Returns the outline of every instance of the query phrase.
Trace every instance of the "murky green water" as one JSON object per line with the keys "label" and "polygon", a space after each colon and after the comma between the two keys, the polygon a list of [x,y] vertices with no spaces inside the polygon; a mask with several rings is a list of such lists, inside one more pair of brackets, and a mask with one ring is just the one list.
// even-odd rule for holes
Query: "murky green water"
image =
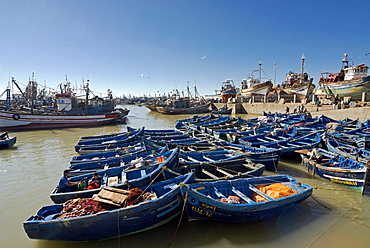
{"label": "murky green water", "polygon": [[[363,196],[349,188],[338,185],[317,177],[312,178],[298,160],[288,161],[284,160],[279,162],[279,173],[291,175],[299,181],[310,185],[315,188],[312,196],[297,207],[289,210],[276,217],[264,221],[242,224],[229,224],[209,222],[197,222],[189,223],[183,218],[177,234],[171,243],[171,247],[347,247],[370,247],[370,189]],[[73,243],[69,242],[34,241],[29,239],[23,229],[22,222],[37,211],[42,205],[52,204],[49,195],[58,182],[63,170],[68,167],[70,158],[76,155],[74,147],[80,136],[84,136],[118,132],[126,130],[126,125],[81,129],[50,130],[46,131],[11,133],[17,136],[17,143],[12,149],[0,150],[0,184],[1,188],[0,201],[0,247],[69,247],[73,248],[96,247],[167,247],[174,235],[179,219],[155,229],[134,235],[98,242]],[[165,116],[157,113],[153,113],[143,107],[127,106],[130,110],[128,126],[137,127],[144,126],[149,129],[172,129],[176,119],[188,118],[190,116]],[[266,171],[265,175],[275,174]],[[243,118],[252,118],[244,114]]]}

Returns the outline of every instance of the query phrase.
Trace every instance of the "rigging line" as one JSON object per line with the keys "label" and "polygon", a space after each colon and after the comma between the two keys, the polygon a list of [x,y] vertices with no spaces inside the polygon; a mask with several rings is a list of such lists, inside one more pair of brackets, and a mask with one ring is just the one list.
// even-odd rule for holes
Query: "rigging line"
{"label": "rigging line", "polygon": [[117,229],[118,227],[117,232],[118,230],[117,236],[118,234],[117,240],[118,244],[117,247],[120,247],[120,209],[118,209],[117,222]]}
{"label": "rigging line", "polygon": [[306,247],[311,247],[314,243],[328,231],[334,224],[346,214],[349,210],[348,210],[340,216],[330,225],[314,240],[313,241],[310,245],[309,245]]}

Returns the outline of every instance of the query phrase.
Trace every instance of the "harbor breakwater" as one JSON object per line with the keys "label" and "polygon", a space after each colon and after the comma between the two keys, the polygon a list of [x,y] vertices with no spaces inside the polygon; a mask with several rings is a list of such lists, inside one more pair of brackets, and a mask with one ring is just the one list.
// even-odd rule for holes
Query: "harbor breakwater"
{"label": "harbor breakwater", "polygon": [[[358,119],[361,121],[365,121],[370,118],[370,107],[364,106],[358,107],[350,106],[346,105],[344,109],[338,109],[339,106],[333,107],[333,105],[325,105],[319,106],[309,103],[307,104],[302,104],[313,117],[318,116],[325,115],[335,119],[343,119],[345,118]],[[291,112],[292,114],[295,108],[302,105],[301,103],[286,103],[282,104],[276,103],[226,103],[227,107],[233,109],[232,114],[253,114],[262,115],[264,111],[274,113],[276,112],[281,113],[285,113],[288,106],[290,114]],[[225,105],[225,103],[214,103],[214,109],[217,109]]]}

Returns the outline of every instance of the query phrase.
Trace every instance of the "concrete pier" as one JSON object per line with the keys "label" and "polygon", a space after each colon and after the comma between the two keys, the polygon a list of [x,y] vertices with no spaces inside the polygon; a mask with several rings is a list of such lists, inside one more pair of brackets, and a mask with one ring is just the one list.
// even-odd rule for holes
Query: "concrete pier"
{"label": "concrete pier", "polygon": [[[308,104],[303,104],[306,110],[314,117],[317,116],[325,115],[335,119],[345,119],[343,118],[359,119],[360,121],[364,121],[370,118],[370,107],[362,105],[357,107],[351,106],[347,106],[343,109],[333,109],[333,105],[323,105],[319,107],[310,103]],[[261,102],[259,103],[226,103],[227,107],[233,109],[232,114],[249,114],[262,115],[263,111],[272,113],[276,112],[281,113],[285,113],[288,106],[289,108],[289,112],[293,113],[294,108],[302,105],[302,103],[286,103],[282,104],[276,103],[265,103]],[[225,103],[214,103],[214,109],[219,108],[225,105]]]}

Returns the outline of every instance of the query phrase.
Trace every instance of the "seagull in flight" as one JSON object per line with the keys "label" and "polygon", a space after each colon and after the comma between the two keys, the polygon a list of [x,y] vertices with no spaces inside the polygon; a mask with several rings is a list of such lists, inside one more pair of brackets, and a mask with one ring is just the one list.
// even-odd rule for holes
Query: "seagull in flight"
{"label": "seagull in flight", "polygon": [[204,56],[200,58],[204,60],[205,58],[206,60],[206,56]]}

